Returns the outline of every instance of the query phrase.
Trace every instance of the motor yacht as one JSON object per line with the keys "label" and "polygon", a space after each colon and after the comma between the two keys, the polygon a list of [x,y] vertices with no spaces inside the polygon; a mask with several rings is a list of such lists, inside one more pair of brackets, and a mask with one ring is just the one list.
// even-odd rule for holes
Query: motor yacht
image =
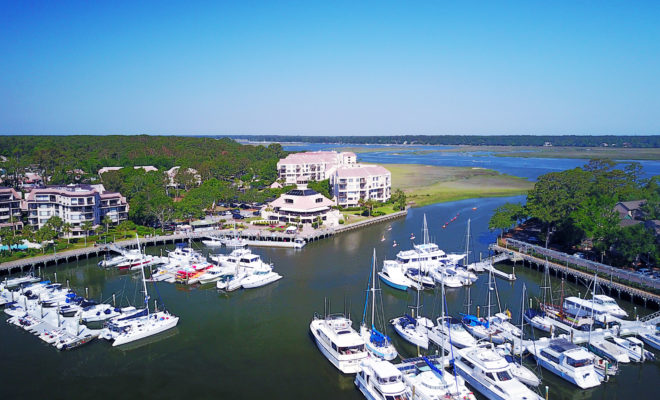
{"label": "motor yacht", "polygon": [[599,294],[590,299],[585,299],[571,296],[564,299],[563,307],[566,313],[578,317],[593,317],[594,320],[601,322],[606,322],[609,318],[610,322],[613,318],[626,318],[629,314],[619,306],[614,299],[605,295]]}
{"label": "motor yacht", "polygon": [[632,362],[643,362],[647,360],[655,361],[655,357],[653,353],[649,351],[644,349],[644,343],[640,340],[634,337],[612,337],[611,340],[621,348],[627,352],[629,357]]}
{"label": "motor yacht", "polygon": [[490,347],[473,347],[456,351],[458,355],[454,363],[455,370],[471,386],[487,398],[491,400],[542,400],[542,398],[517,379],[512,373],[512,365]]}
{"label": "motor yacht", "polygon": [[582,389],[586,389],[600,385],[601,381],[594,367],[594,356],[585,349],[569,342],[565,339],[552,339],[547,341],[547,345],[542,348],[542,342],[537,342],[533,349],[527,349],[533,351],[538,364],[549,371],[559,376]]}
{"label": "motor yacht", "polygon": [[412,400],[411,393],[403,381],[401,371],[389,362],[384,360],[380,360],[371,358],[367,358],[360,363],[360,370],[357,374],[355,380],[355,384],[368,400]]}
{"label": "motor yacht", "polygon": [[391,287],[396,289],[406,291],[409,287],[421,289],[421,285],[408,278],[405,274],[405,270],[398,262],[391,260],[385,260],[382,269],[378,274],[379,278],[386,284]]}
{"label": "motor yacht", "polygon": [[352,327],[352,321],[343,314],[331,314],[324,317],[315,314],[310,324],[310,331],[319,349],[323,354],[337,369],[346,374],[357,374],[360,370],[360,362],[369,356],[363,339]]}
{"label": "motor yacht", "polygon": [[283,277],[277,273],[272,271],[272,267],[266,267],[253,270],[241,281],[241,286],[246,289],[261,287],[277,281]]}

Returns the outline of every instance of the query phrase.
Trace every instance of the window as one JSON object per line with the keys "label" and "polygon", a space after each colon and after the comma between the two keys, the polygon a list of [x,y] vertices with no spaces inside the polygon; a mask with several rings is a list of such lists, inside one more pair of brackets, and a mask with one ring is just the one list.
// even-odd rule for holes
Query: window
{"label": "window", "polygon": [[320,203],[324,200],[323,199],[319,197],[319,199],[318,197],[315,201],[316,203]]}
{"label": "window", "polygon": [[286,198],[285,201],[285,203],[291,204],[293,203],[293,199]]}

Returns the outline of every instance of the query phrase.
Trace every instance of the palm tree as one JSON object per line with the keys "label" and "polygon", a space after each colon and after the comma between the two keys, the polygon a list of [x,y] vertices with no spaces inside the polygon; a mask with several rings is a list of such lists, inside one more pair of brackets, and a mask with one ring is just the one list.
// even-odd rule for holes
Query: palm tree
{"label": "palm tree", "polygon": [[61,228],[63,233],[64,233],[67,238],[67,244],[70,244],[70,236],[69,234],[72,230],[72,225],[69,223],[64,223]]}
{"label": "palm tree", "polygon": [[112,223],[112,219],[107,215],[105,215],[102,221],[102,222],[105,226],[106,235],[108,232],[108,226]]}
{"label": "palm tree", "polygon": [[84,230],[85,236],[85,246],[86,248],[86,243],[89,231],[92,229],[93,223],[90,221],[85,221],[82,225],[82,229]]}

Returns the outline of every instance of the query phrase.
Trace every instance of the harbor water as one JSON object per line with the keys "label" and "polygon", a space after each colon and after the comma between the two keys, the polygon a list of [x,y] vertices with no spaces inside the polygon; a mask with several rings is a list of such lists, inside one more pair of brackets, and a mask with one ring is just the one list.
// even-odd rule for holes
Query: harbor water
{"label": "harbor water", "polygon": [[[318,350],[309,334],[309,324],[314,312],[324,312],[324,298],[331,300],[331,311],[349,310],[356,329],[361,320],[372,254],[375,247],[379,266],[384,258],[393,258],[398,251],[410,248],[411,232],[420,240],[423,215],[427,215],[431,239],[447,252],[464,252],[467,219],[471,219],[472,233],[471,258],[487,254],[487,247],[496,237],[486,227],[494,208],[508,201],[524,201],[524,197],[466,200],[412,209],[405,218],[368,227],[309,244],[303,250],[253,248],[266,261],[271,261],[284,279],[265,287],[228,293],[219,292],[213,285],[192,287],[165,283],[149,284],[151,299],[180,317],[178,328],[124,347],[115,348],[101,339],[69,352],[59,352],[31,335],[8,324],[0,324],[1,393],[3,399],[51,397],[73,399],[193,398],[272,399],[362,399],[362,395],[354,386],[353,377],[340,374]],[[139,273],[100,269],[97,265],[98,257],[40,270],[46,278],[66,282],[81,295],[88,288],[90,298],[112,302],[112,293],[120,305],[139,304],[141,298]],[[543,370],[543,385],[549,385],[551,399],[594,399],[655,398],[660,376],[660,361],[623,365],[620,374],[599,387],[584,391]],[[523,283],[531,296],[539,297],[543,274],[520,266],[514,270],[518,278],[514,283],[497,280],[501,308],[511,310],[514,321],[518,322]],[[404,293],[384,286],[382,293],[386,320],[403,314],[414,300],[413,292]],[[449,312],[456,316],[464,310],[466,289],[447,289]],[[482,274],[471,289],[472,311],[486,303],[486,275]],[[403,357],[415,356],[418,350],[407,344],[388,326],[386,331]],[[439,312],[434,290],[423,293],[423,313],[429,317]],[[587,287],[565,283],[566,294],[585,294]],[[633,316],[635,305],[622,300],[618,302]],[[164,247],[149,247],[146,252],[160,255]],[[558,291],[561,281],[552,277],[552,288]],[[635,310],[640,316],[652,311],[639,307]],[[443,229],[442,225],[456,216],[456,220]],[[208,252],[200,243],[192,243],[196,247]]]}

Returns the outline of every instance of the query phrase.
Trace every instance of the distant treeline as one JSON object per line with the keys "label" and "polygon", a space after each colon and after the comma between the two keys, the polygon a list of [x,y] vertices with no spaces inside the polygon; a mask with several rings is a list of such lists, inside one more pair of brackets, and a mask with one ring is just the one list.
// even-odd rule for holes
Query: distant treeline
{"label": "distant treeline", "polygon": [[177,166],[196,169],[204,180],[215,178],[223,180],[248,174],[271,182],[277,178],[276,162],[286,154],[278,143],[267,146],[244,146],[228,138],[217,139],[209,137],[171,136],[150,136],[146,135],[126,136],[114,135],[102,136],[78,135],[76,136],[0,136],[0,155],[8,159],[2,167],[9,170],[26,168],[31,165],[36,166],[56,183],[67,180],[66,176],[74,169],[81,169],[87,174],[96,174],[101,167],[126,167],[150,165],[162,170]]}
{"label": "distant treeline", "polygon": [[468,135],[440,135],[436,136],[426,135],[376,136],[303,136],[281,135],[230,135],[235,139],[243,139],[255,141],[282,142],[327,143],[350,144],[383,144],[452,145],[478,145],[501,146],[542,146],[547,143],[557,146],[590,147],[599,146],[605,144],[609,146],[643,148],[660,148],[660,135],[634,136],[606,135],[593,136],[579,135],[555,135],[551,136],[511,135],[476,136]]}

